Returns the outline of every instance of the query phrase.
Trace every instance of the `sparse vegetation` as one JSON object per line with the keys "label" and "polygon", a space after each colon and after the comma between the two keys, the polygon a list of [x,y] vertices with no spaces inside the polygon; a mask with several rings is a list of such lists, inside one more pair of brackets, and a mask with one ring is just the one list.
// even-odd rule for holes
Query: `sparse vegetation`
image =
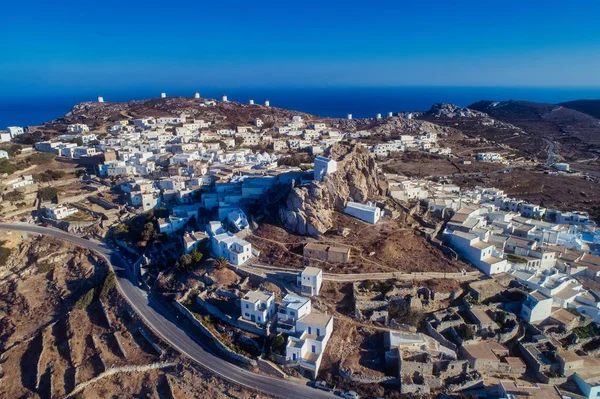
{"label": "sparse vegetation", "polygon": [[11,202],[22,201],[25,199],[25,195],[23,192],[17,191],[16,190],[11,192],[4,194],[4,199]]}
{"label": "sparse vegetation", "polygon": [[27,158],[27,162],[30,164],[39,165],[44,165],[48,164],[54,160],[55,159],[55,155],[48,153],[44,153],[36,152]]}
{"label": "sparse vegetation", "polygon": [[573,333],[576,334],[579,339],[585,339],[599,336],[600,334],[600,329],[596,327],[593,323],[591,323],[586,326],[582,327],[578,327],[573,329]]}
{"label": "sparse vegetation", "polygon": [[95,288],[92,288],[84,294],[79,298],[75,304],[75,307],[80,310],[84,310],[85,309],[93,302],[95,293]]}
{"label": "sparse vegetation", "polygon": [[0,241],[0,266],[2,266],[6,265],[6,263],[9,257],[10,257],[11,251],[10,249],[5,247],[4,244],[7,242],[3,241]]}
{"label": "sparse vegetation", "polygon": [[217,269],[221,269],[226,267],[228,263],[227,259],[225,257],[221,256],[215,259],[214,260],[214,265]]}
{"label": "sparse vegetation", "polygon": [[34,181],[39,182],[48,182],[61,179],[65,176],[65,172],[61,170],[50,170],[34,175],[33,176]]}
{"label": "sparse vegetation", "polygon": [[116,286],[116,278],[115,274],[111,271],[110,271],[105,278],[101,289],[100,296],[101,299],[106,299],[114,289]]}
{"label": "sparse vegetation", "polygon": [[523,264],[527,263],[527,260],[518,256],[511,254],[507,254],[507,260],[513,263],[516,263]]}
{"label": "sparse vegetation", "polygon": [[52,263],[46,262],[41,262],[37,264],[37,272],[41,274],[45,274],[50,272],[54,270],[54,266]]}
{"label": "sparse vegetation", "polygon": [[57,196],[59,191],[57,188],[51,187],[43,187],[45,188],[40,188],[38,191],[38,195],[41,200],[48,201],[52,201],[57,199]]}
{"label": "sparse vegetation", "polygon": [[273,340],[271,347],[271,351],[276,354],[283,356],[285,355],[285,349],[287,341],[287,335],[285,334],[278,334]]}
{"label": "sparse vegetation", "polygon": [[389,308],[389,317],[399,323],[406,324],[414,327],[418,327],[421,322],[424,318],[424,313],[420,310],[413,309],[401,303],[395,302],[391,302]]}
{"label": "sparse vegetation", "polygon": [[23,168],[19,165],[9,161],[10,160],[4,159],[0,159],[0,174],[7,173],[7,174],[11,174],[17,171],[22,169]]}

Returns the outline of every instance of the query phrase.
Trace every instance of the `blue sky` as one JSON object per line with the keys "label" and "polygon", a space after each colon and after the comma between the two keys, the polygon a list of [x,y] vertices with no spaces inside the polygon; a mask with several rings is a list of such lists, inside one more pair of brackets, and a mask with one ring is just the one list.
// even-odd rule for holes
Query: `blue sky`
{"label": "blue sky", "polygon": [[65,0],[57,2],[39,1],[3,2],[0,9],[3,19],[0,25],[0,95],[93,91],[108,87],[129,90],[141,87],[181,88],[195,86],[214,87],[353,86],[493,86],[600,87],[600,0],[580,0],[575,3],[551,0],[491,1],[353,1],[335,2],[306,0],[301,2],[267,1],[112,1],[91,2]]}

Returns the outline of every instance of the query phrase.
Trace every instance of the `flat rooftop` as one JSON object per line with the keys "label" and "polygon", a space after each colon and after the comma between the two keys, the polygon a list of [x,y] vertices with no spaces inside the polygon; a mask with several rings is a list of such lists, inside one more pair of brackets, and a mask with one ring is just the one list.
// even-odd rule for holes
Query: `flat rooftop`
{"label": "flat rooftop", "polygon": [[306,267],[301,273],[302,275],[309,276],[316,276],[323,272],[322,271],[320,268],[313,267]]}
{"label": "flat rooftop", "polygon": [[246,300],[250,301],[254,303],[258,301],[265,302],[267,302],[273,295],[273,293],[264,291],[260,291],[256,290],[258,291],[250,291],[246,293],[243,299]]}
{"label": "flat rooftop", "polygon": [[297,321],[308,324],[322,327],[326,327],[333,318],[333,316],[331,315],[316,312],[312,312],[304,316]]}

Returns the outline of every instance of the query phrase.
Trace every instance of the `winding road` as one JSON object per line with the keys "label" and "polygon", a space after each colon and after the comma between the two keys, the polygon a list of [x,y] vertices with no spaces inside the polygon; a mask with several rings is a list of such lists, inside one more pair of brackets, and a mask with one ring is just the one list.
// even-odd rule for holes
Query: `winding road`
{"label": "winding road", "polygon": [[333,398],[333,394],[315,389],[307,385],[304,381],[297,379],[282,379],[256,374],[230,363],[211,353],[198,341],[183,329],[166,305],[157,300],[150,298],[145,291],[137,286],[127,264],[120,254],[102,243],[82,238],[57,229],[28,224],[10,223],[0,223],[0,229],[26,233],[47,235],[70,242],[97,252],[106,259],[117,277],[117,286],[119,291],[138,315],[154,333],[182,354],[188,357],[213,373],[233,383],[249,389],[258,391],[275,397],[308,399]]}

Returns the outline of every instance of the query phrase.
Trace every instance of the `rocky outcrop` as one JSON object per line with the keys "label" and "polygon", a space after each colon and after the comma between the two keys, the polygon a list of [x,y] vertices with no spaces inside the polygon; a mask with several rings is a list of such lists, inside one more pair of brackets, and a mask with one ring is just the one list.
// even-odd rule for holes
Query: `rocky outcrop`
{"label": "rocky outcrop", "polygon": [[350,145],[335,144],[330,150],[328,156],[338,162],[337,172],[326,176],[322,182],[313,181],[309,185],[295,188],[289,194],[284,205],[279,210],[280,219],[285,228],[299,234],[317,237],[333,227],[332,215],[334,211],[342,211],[349,200],[360,202],[374,199],[385,192],[384,184],[378,177],[376,163],[364,148],[357,145]]}
{"label": "rocky outcrop", "polygon": [[439,118],[453,118],[457,117],[464,118],[484,118],[489,116],[483,112],[478,111],[467,108],[462,108],[456,105],[447,103],[436,103],[438,104],[433,104],[431,108],[428,112],[429,115]]}

